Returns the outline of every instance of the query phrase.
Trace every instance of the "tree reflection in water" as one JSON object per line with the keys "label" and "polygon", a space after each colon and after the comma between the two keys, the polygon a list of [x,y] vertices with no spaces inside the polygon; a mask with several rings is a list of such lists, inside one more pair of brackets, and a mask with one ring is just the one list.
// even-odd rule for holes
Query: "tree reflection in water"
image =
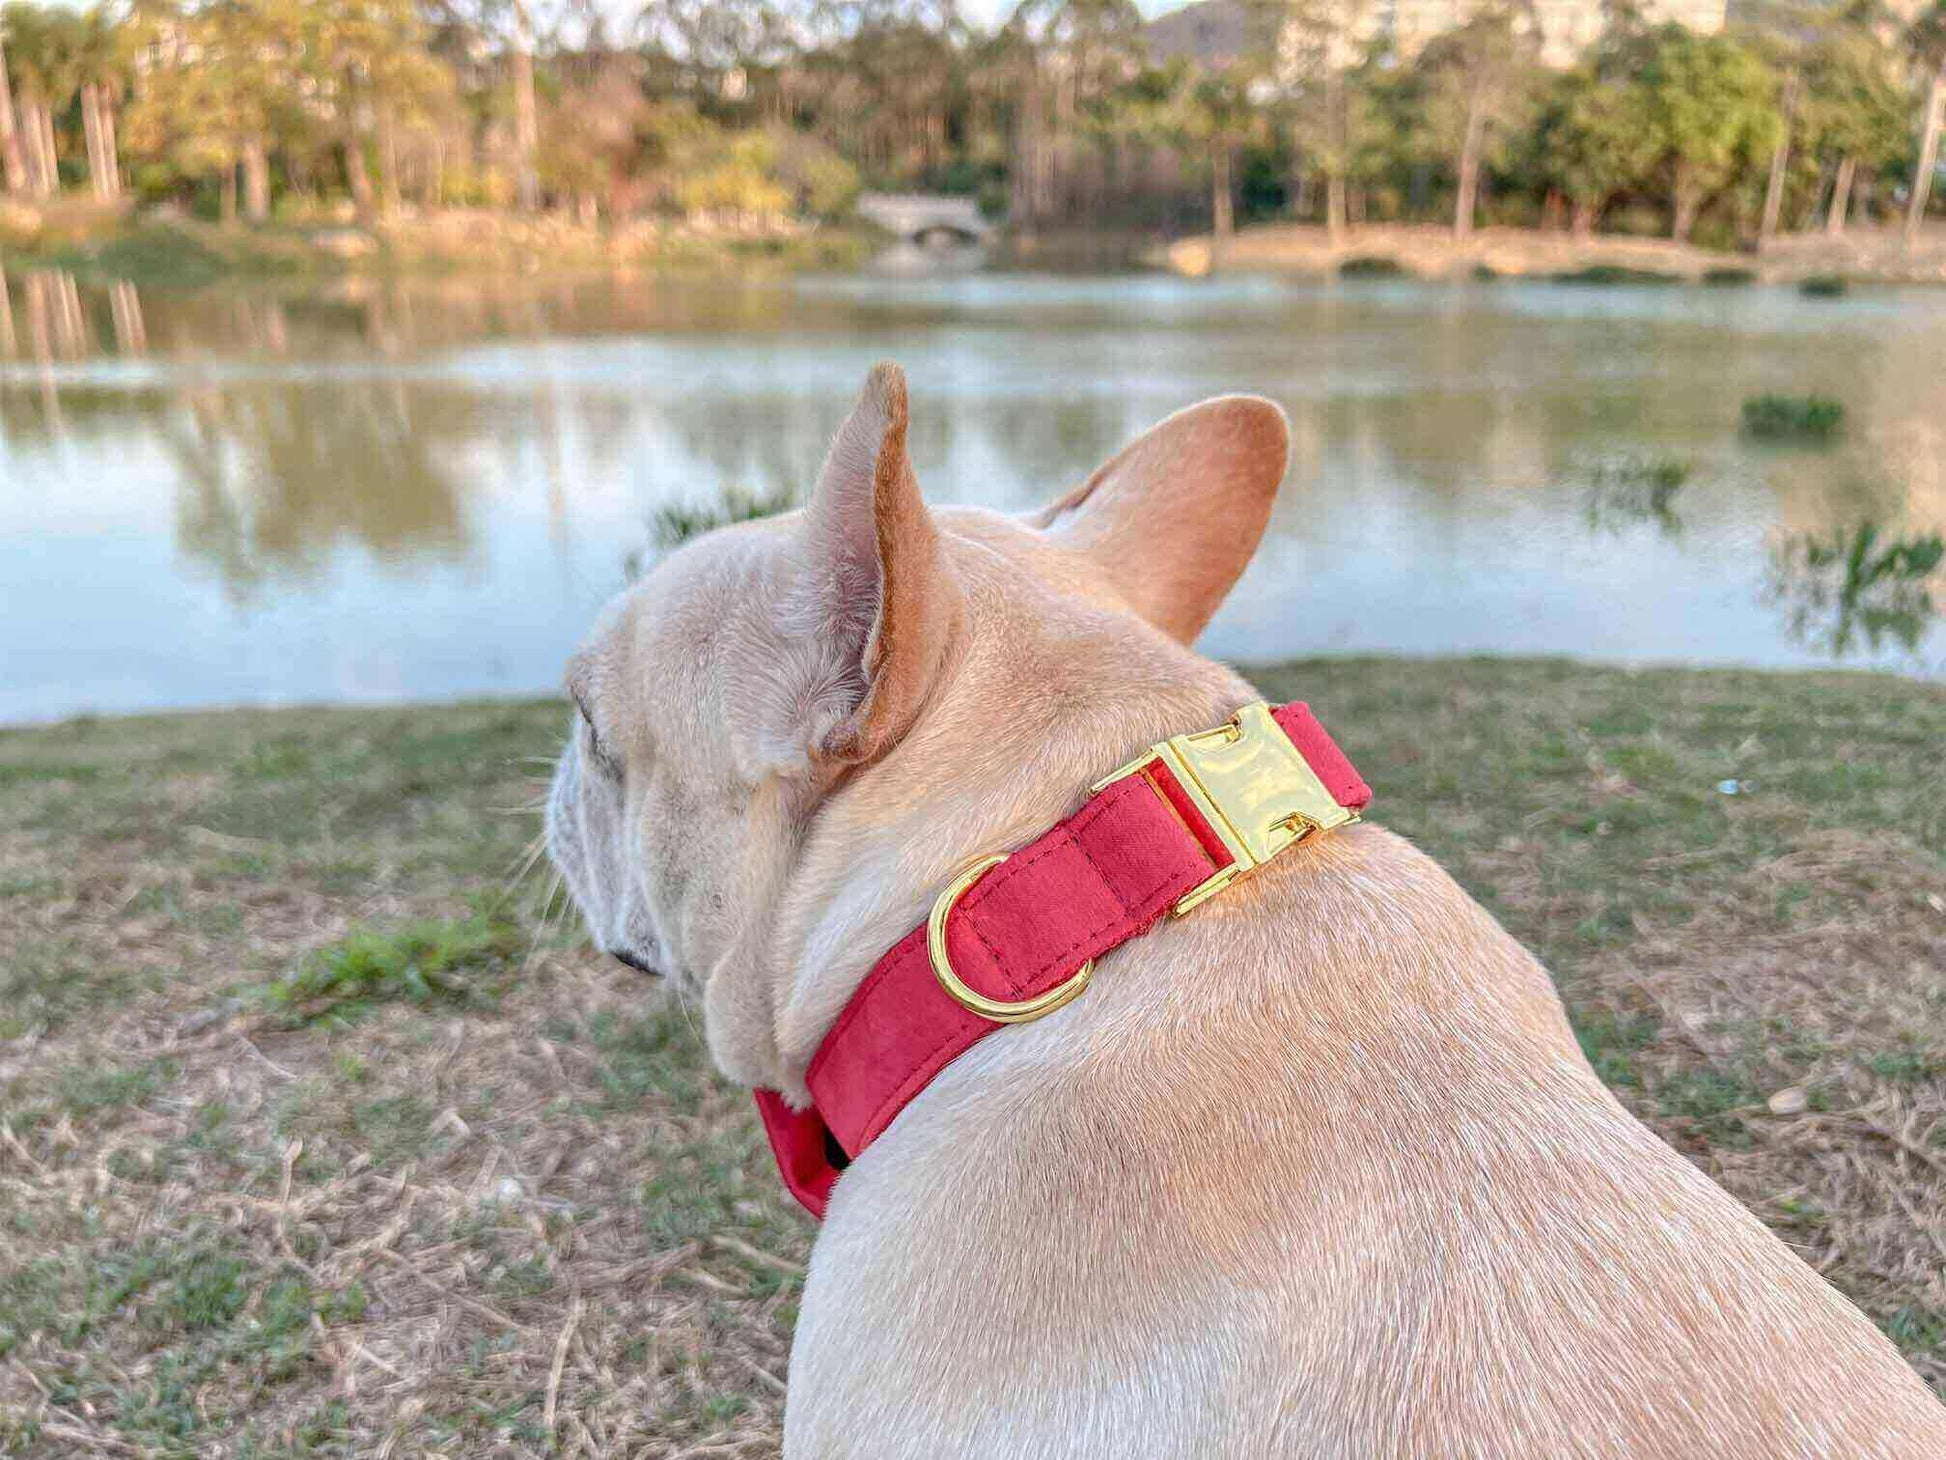
{"label": "tree reflection in water", "polygon": [[1939,568],[1946,555],[1946,539],[1936,532],[1888,538],[1876,523],[1869,521],[1828,533],[1806,532],[1783,538],[1771,549],[1769,599],[1783,608],[1788,631],[1800,642],[1840,660],[1858,648],[1874,653],[1890,645],[1915,653],[1938,614],[1943,583]]}
{"label": "tree reflection in water", "polygon": [[179,468],[176,516],[179,545],[188,556],[216,568],[232,598],[249,599],[271,577],[315,577],[326,569],[334,553],[354,543],[407,569],[430,558],[456,560],[466,555],[470,532],[461,492],[443,464],[475,432],[478,402],[464,393],[353,379],[322,386],[279,381],[247,383],[188,393],[160,424],[159,437]]}

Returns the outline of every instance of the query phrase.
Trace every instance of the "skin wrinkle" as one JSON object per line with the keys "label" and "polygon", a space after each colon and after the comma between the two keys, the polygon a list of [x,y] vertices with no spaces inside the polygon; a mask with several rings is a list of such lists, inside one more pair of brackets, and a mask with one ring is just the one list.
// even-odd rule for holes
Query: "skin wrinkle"
{"label": "skin wrinkle", "polygon": [[[1087,995],[1053,1017],[989,1038],[944,1068],[838,1182],[810,1267],[791,1363],[787,1457],[1139,1456],[1793,1457],[1946,1455],[1941,1409],[1871,1325],[1754,1219],[1621,1109],[1582,1058],[1545,971],[1416,848],[1371,823],[1308,842],[1195,912],[1104,954]],[[1240,678],[1183,648],[1247,562],[1285,462],[1282,420],[1260,401],[1216,401],[1169,419],[1033,525],[975,509],[924,510],[904,458],[904,382],[875,372],[804,514],[723,530],[669,555],[603,622],[570,671],[625,773],[596,775],[574,735],[550,800],[550,839],[571,892],[596,936],[653,937],[672,980],[702,992],[706,1038],[726,1075],[802,1097],[803,1067],[875,959],[921,922],[934,893],[966,854],[1021,846],[1074,809],[1084,785],[1163,735],[1214,724],[1254,694]]]}

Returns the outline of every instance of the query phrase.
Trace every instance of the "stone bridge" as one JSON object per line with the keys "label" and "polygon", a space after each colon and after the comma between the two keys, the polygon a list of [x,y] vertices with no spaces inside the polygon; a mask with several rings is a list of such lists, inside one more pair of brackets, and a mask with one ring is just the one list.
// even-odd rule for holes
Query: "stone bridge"
{"label": "stone bridge", "polygon": [[972,198],[915,194],[864,194],[858,200],[857,211],[863,218],[904,240],[925,246],[984,243],[993,235],[994,228],[981,214]]}

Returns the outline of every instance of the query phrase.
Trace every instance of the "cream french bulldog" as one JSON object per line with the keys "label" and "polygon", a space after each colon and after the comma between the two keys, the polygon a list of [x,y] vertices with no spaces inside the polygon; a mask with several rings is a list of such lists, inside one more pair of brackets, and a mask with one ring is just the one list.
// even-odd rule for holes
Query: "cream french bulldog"
{"label": "cream french bulldog", "polygon": [[[1729,1457],[1946,1456],[1946,1413],[1872,1324],[1736,1203],[1625,1112],[1588,1067],[1545,971],[1440,869],[1400,838],[1366,823],[1303,845],[1182,920],[1169,920],[1103,958],[1086,995],[1053,1016],[990,1036],[945,1069],[839,1179],[810,1266],[790,1369],[787,1457]],[[897,368],[879,367],[840,433],[805,511],[712,533],[671,554],[611,608],[567,673],[577,712],[548,809],[551,849],[598,946],[701,1001],[711,1054],[728,1078],[806,1100],[806,1063],[872,963],[915,925],[966,857],[1022,844],[1071,811],[1087,785],[1154,740],[1217,723],[1255,695],[1240,677],[1189,648],[1254,551],[1286,468],[1287,426],[1268,401],[1230,396],[1174,414],[1034,518],[923,504],[906,452],[907,385]]]}

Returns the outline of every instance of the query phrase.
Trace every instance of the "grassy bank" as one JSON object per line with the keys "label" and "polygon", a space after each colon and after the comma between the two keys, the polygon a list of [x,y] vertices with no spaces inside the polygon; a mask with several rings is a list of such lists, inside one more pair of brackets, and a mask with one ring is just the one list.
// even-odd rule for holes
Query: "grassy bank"
{"label": "grassy bank", "polygon": [[31,226],[0,226],[0,264],[10,270],[57,267],[87,282],[127,281],[141,288],[202,287],[226,280],[307,280],[353,274],[466,273],[561,274],[622,268],[651,270],[778,269],[855,269],[868,259],[878,243],[868,230],[832,226],[750,234],[646,223],[618,229],[584,226],[557,216],[526,218],[505,213],[459,210],[390,222],[369,231],[326,223],[228,227],[181,217],[130,218],[116,212],[73,205],[31,219]]}
{"label": "grassy bank", "polygon": [[1280,272],[1302,275],[1375,274],[1381,265],[1400,275],[1434,278],[1533,277],[1575,283],[1702,283],[1718,286],[1763,282],[1818,286],[1845,283],[1946,283],[1946,230],[1934,226],[1909,246],[1898,228],[1858,226],[1835,238],[1818,231],[1774,238],[1758,256],[1728,254],[1659,238],[1603,233],[1580,239],[1565,231],[1501,227],[1482,229],[1459,241],[1447,227],[1432,225],[1366,225],[1351,228],[1335,240],[1322,226],[1267,224],[1245,228],[1219,246],[1209,236],[1184,239],[1157,253],[1155,261],[1182,274],[1201,275],[1214,269]]}
{"label": "grassy bank", "polygon": [[[791,1324],[811,1228],[778,1193],[746,1098],[711,1077],[691,1015],[583,947],[535,877],[517,879],[563,710],[531,704],[389,711],[291,711],[88,722],[0,733],[0,1448],[20,1454],[314,1454],[774,1454]],[[1937,1386],[1946,1381],[1946,967],[1945,690],[1892,678],[1598,670],[1544,662],[1334,661],[1263,672],[1266,692],[1312,700],[1380,791],[1379,818],[1422,842],[1551,964],[1593,1060],[1623,1098],[1861,1303]]]}

